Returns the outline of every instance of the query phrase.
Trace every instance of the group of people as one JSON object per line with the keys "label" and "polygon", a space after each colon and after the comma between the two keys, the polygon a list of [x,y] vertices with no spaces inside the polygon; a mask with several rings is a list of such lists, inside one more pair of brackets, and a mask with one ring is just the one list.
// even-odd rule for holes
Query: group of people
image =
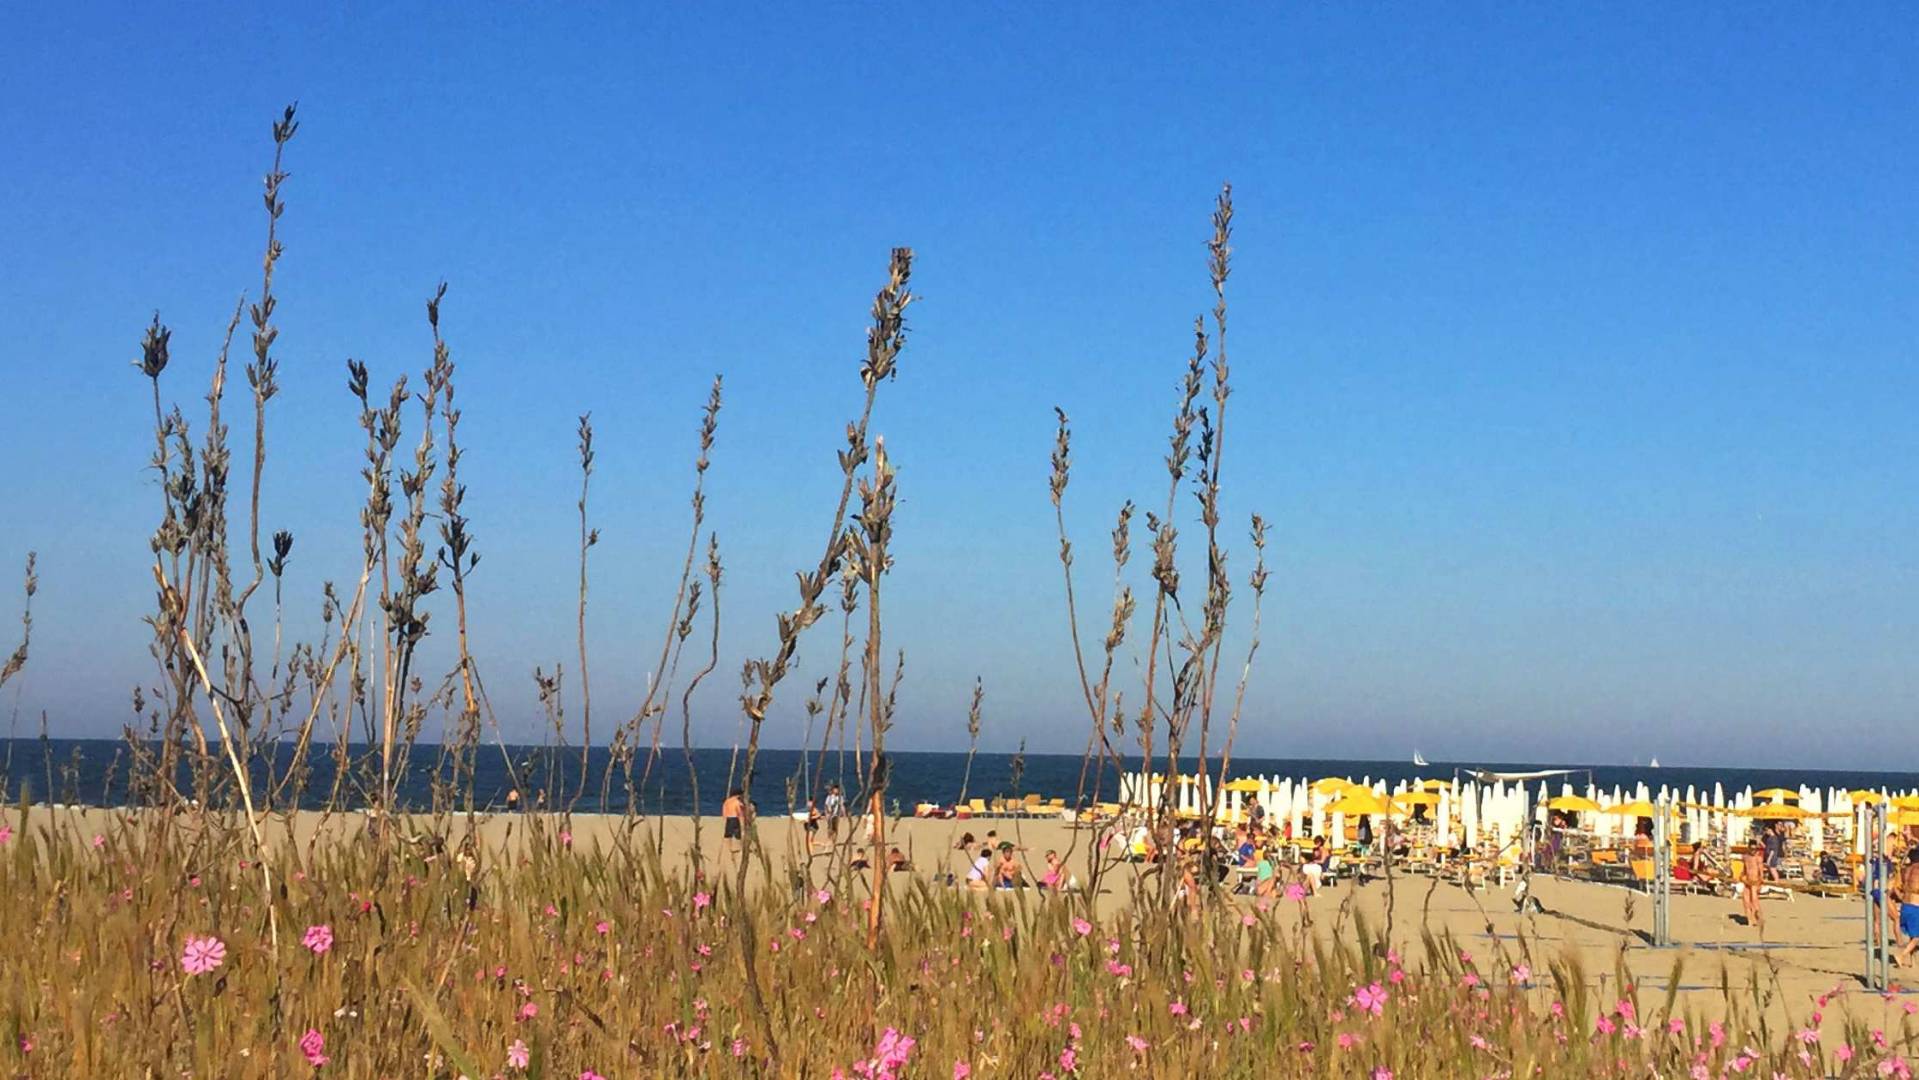
{"label": "group of people", "polygon": [[[955,844],[954,851],[970,861],[963,880],[969,890],[1018,889],[1028,884],[1026,872],[1019,858],[1020,848],[1013,841],[1000,839],[996,830],[991,830],[982,842],[971,832],[964,833]],[[1076,886],[1057,850],[1049,849],[1044,853],[1044,867],[1032,883],[1046,893],[1062,892]]]}

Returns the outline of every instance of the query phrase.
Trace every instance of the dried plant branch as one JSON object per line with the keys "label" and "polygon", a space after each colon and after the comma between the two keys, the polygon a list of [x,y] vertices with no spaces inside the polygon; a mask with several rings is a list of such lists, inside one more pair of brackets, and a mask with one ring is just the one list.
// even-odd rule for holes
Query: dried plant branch
{"label": "dried plant branch", "polygon": [[579,571],[577,629],[582,707],[583,737],[579,781],[568,807],[570,813],[584,792],[589,772],[590,751],[592,746],[591,705],[586,629],[586,614],[588,599],[588,552],[599,540],[599,530],[589,528],[587,509],[590,480],[594,463],[593,431],[588,412],[579,417],[577,433],[581,475],[580,496],[577,504],[579,516]]}

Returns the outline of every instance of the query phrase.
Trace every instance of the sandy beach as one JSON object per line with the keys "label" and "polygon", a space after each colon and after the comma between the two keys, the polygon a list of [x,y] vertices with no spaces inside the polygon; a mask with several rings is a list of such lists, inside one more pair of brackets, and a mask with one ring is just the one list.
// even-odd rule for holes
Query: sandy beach
{"label": "sandy beach", "polygon": [[[1804,896],[1765,900],[1765,934],[1734,920],[1740,904],[1732,898],[1674,895],[1671,903],[1672,948],[1651,948],[1652,898],[1628,887],[1534,876],[1529,887],[1541,910],[1517,913],[1510,886],[1467,890],[1453,883],[1403,875],[1388,881],[1332,883],[1304,904],[1314,935],[1351,939],[1358,917],[1376,929],[1387,926],[1390,897],[1392,942],[1413,964],[1423,955],[1423,930],[1501,971],[1525,963],[1543,985],[1551,962],[1574,953],[1597,999],[1610,1002],[1621,994],[1615,967],[1654,1000],[1668,992],[1675,963],[1683,964],[1677,990],[1679,1009],[1710,1021],[1726,1014],[1722,983],[1747,1002],[1757,981],[1770,1023],[1803,1025],[1821,995],[1839,991],[1824,1012],[1824,1027],[1837,1031],[1849,1015],[1890,1031],[1901,1029],[1906,1002],[1919,999],[1896,984],[1891,996],[1868,991],[1861,986],[1863,906],[1857,899]],[[992,818],[964,820],[905,819],[887,822],[887,846],[899,846],[912,867],[890,877],[894,889],[910,888],[914,877],[941,888],[949,872],[963,880],[967,863],[954,847],[966,832],[983,842],[989,829],[1018,846],[1023,862],[1039,866],[1046,850],[1073,851],[1069,866],[1082,879],[1091,832],[1051,818]],[[670,870],[689,868],[695,820],[681,815],[629,820],[605,815],[546,816],[491,814],[475,819],[487,859],[515,858],[536,830],[565,835],[576,858],[606,857],[622,841],[660,844]],[[784,816],[760,818],[755,824],[779,881],[796,871],[812,884],[824,884],[836,857],[823,839],[808,853],[800,824]],[[29,827],[78,840],[128,824],[138,814],[97,808],[34,808]],[[269,844],[308,844],[323,832],[364,830],[366,815],[301,812],[264,823]],[[1142,869],[1128,864],[1110,869],[1094,906],[1100,918],[1110,918],[1132,902],[1129,876]],[[709,817],[699,823],[707,873],[725,873],[738,864],[721,839],[720,821]],[[1256,917],[1298,924],[1301,905],[1281,900],[1262,912],[1250,896],[1226,896],[1223,900]],[[981,901],[1051,902],[1043,893],[983,893]],[[403,833],[420,841],[431,830],[429,819],[406,818]],[[19,829],[20,811],[12,807],[1,818]],[[465,818],[455,819],[453,837],[462,835]],[[756,869],[748,877],[756,886],[765,879]]]}

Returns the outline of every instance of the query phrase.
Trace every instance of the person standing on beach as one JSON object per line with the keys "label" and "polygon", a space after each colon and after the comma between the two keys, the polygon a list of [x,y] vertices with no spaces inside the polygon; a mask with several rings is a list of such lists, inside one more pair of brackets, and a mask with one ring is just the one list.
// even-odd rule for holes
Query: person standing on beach
{"label": "person standing on beach", "polygon": [[1919,948],[1919,844],[1908,850],[1908,862],[1900,872],[1893,895],[1899,902],[1899,933],[1907,939],[1894,956],[1901,967]]}
{"label": "person standing on beach", "polygon": [[745,812],[744,790],[736,787],[722,803],[723,831],[723,845],[728,852],[736,853],[741,849]]}
{"label": "person standing on beach", "polygon": [[1755,927],[1763,934],[1763,915],[1760,896],[1765,874],[1763,849],[1758,845],[1751,845],[1742,856],[1740,880],[1743,886],[1741,898],[1748,925]]}
{"label": "person standing on beach", "polygon": [[845,806],[839,783],[831,783],[828,787],[824,802],[824,812],[829,840],[836,841],[839,819],[845,815]]}

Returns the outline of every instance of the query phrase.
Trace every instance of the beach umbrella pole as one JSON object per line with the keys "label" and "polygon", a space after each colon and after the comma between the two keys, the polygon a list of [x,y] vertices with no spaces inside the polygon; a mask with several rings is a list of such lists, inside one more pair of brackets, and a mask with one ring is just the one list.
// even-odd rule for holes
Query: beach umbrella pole
{"label": "beach umbrella pole", "polygon": [[[1886,804],[1870,804],[1862,808],[1855,820],[1864,831],[1864,857],[1861,895],[1864,906],[1864,939],[1865,982],[1869,989],[1882,990],[1889,986],[1890,942],[1887,934],[1889,918],[1887,902],[1889,880],[1883,869]],[[1880,900],[1875,903],[1875,884],[1880,894]]]}
{"label": "beach umbrella pole", "polygon": [[1671,835],[1668,797],[1663,791],[1658,799],[1657,812],[1654,821],[1654,862],[1652,883],[1653,897],[1653,944],[1657,949],[1671,946],[1669,921],[1671,892]]}

